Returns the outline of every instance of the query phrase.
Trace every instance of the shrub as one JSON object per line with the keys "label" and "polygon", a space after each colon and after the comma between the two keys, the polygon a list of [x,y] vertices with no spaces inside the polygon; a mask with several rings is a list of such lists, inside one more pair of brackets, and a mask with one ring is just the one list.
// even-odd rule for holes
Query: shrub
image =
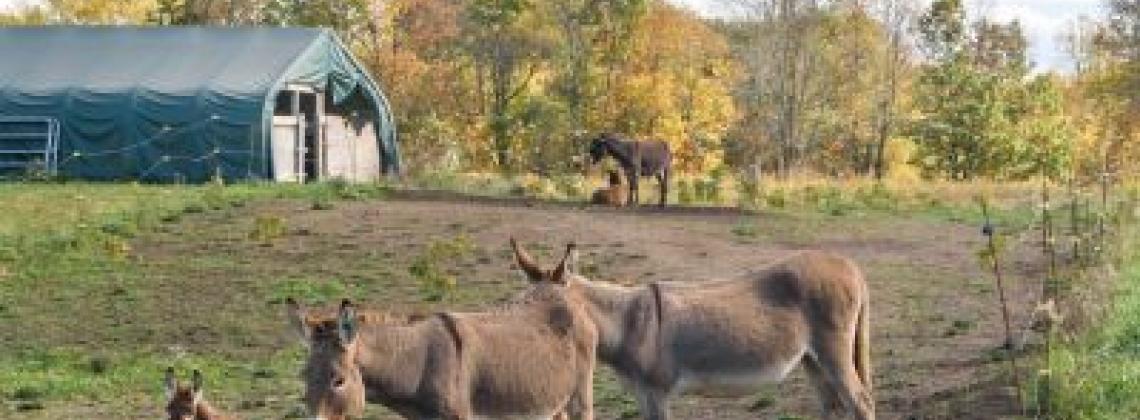
{"label": "shrub", "polygon": [[764,201],[767,206],[775,208],[784,208],[788,204],[786,194],[783,188],[774,188],[764,196]]}
{"label": "shrub", "polygon": [[679,179],[676,186],[677,192],[678,202],[682,204],[690,204],[696,201],[696,197],[693,186],[690,182],[685,179]]}

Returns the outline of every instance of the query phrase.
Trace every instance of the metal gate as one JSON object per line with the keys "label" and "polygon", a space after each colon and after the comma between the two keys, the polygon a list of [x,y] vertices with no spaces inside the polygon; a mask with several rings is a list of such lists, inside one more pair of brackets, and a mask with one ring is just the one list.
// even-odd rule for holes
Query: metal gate
{"label": "metal gate", "polygon": [[0,173],[11,172],[29,172],[41,170],[48,175],[53,176],[57,174],[60,127],[58,120],[50,117],[14,116],[0,116]]}

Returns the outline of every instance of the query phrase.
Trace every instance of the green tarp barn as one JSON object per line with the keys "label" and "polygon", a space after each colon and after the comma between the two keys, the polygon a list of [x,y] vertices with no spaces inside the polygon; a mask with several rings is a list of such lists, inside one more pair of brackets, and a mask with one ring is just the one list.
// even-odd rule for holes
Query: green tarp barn
{"label": "green tarp barn", "polygon": [[[202,181],[219,174],[228,179],[282,179],[281,161],[276,169],[273,160],[296,159],[294,169],[306,171],[301,162],[309,163],[308,174],[290,180],[314,179],[331,173],[314,168],[314,160],[334,158],[380,172],[398,172],[399,155],[393,118],[382,91],[330,30],[311,28],[148,27],[46,27],[0,27],[0,122],[0,130],[20,130],[20,118],[47,117],[58,121],[58,171],[62,176],[102,180],[125,179]],[[312,114],[314,102],[339,117],[335,122],[349,128],[320,134],[325,144],[313,141],[315,121],[330,121]],[[371,145],[337,149],[339,138],[326,138],[330,132],[370,139]],[[293,131],[276,129],[274,121],[290,115],[297,121],[308,121],[308,128],[298,124]],[[326,154],[312,150],[321,146]],[[326,164],[335,169],[339,163]]]}

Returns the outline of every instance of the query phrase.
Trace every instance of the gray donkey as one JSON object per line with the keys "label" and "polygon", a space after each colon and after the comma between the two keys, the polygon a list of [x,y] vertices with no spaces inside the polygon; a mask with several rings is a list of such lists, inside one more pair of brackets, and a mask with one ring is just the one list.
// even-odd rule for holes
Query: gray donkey
{"label": "gray donkey", "polygon": [[[860,420],[871,420],[875,417],[869,352],[868,289],[857,265],[845,258],[821,252],[804,252],[739,278],[680,284],[651,283],[641,287],[627,287],[591,281],[571,270],[567,277],[569,299],[581,301],[598,332],[598,358],[612,367],[637,396],[642,414],[647,419],[669,419],[667,398],[680,393],[697,393],[709,395],[738,395],[753,391],[760,383],[781,381],[798,363],[804,366],[822,401],[824,418],[839,414],[844,405]],[[542,287],[548,276],[512,237],[517,262],[535,287]],[[572,255],[570,267],[576,266]]]}
{"label": "gray donkey", "polygon": [[303,372],[306,388],[303,396],[311,413],[325,419],[339,419],[362,412],[365,401],[383,404],[406,418],[472,419],[476,416],[498,418],[565,418],[566,413],[592,420],[592,384],[598,334],[582,306],[565,298],[566,256],[556,270],[536,274],[543,282],[509,305],[485,312],[458,313],[446,312],[416,319],[374,311],[357,311],[350,302],[344,301],[335,314],[307,310],[295,302],[289,301],[289,319],[309,347],[309,356]]}

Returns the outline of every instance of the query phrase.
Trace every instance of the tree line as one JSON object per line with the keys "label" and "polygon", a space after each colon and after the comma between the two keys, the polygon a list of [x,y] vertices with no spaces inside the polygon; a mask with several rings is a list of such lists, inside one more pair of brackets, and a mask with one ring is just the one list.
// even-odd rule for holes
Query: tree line
{"label": "tree line", "polygon": [[834,176],[880,176],[909,171],[925,177],[958,180],[977,178],[1019,179],[1042,174],[1053,177],[1136,169],[1140,134],[1140,9],[1132,0],[1103,0],[1107,15],[1083,18],[1062,35],[1076,70],[1063,74],[1034,72],[1027,53],[1028,42],[1021,24],[969,18],[962,0],[719,0],[727,12],[724,17],[706,18],[663,0],[47,0],[44,5],[23,7],[0,16],[3,24],[299,25],[332,27],[382,84],[392,103],[409,168],[550,173],[573,171],[589,137],[603,131],[668,141],[675,152],[675,166],[690,173],[758,169],[778,175],[804,172]]}

